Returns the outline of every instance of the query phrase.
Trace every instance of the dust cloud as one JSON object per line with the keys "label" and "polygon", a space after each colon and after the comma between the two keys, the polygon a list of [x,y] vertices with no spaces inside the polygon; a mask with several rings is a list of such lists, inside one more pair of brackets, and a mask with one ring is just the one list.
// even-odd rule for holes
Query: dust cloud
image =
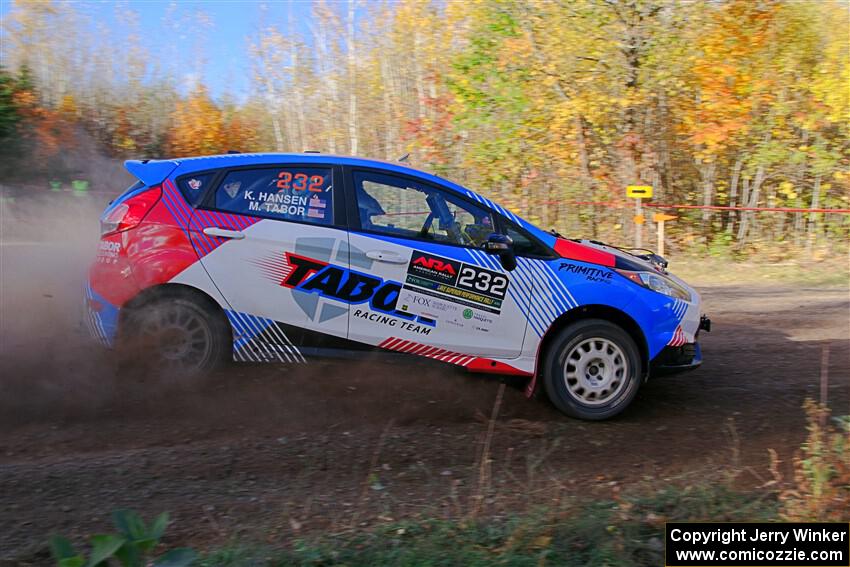
{"label": "dust cloud", "polygon": [[1,185],[0,241],[0,425],[16,426],[34,422],[101,419],[105,415],[171,418],[176,415],[201,422],[210,416],[236,424],[272,422],[297,429],[347,423],[353,425],[383,424],[388,418],[399,422],[471,419],[476,411],[487,411],[495,391],[492,379],[474,378],[458,370],[426,361],[391,365],[366,356],[353,360],[320,362],[304,366],[234,364],[215,374],[188,379],[121,365],[113,354],[92,341],[82,323],[84,283],[87,270],[95,254],[99,235],[98,217],[107,203],[133,182],[129,176],[113,175],[108,182],[94,183],[88,194],[80,197],[69,190],[54,193],[43,186]]}
{"label": "dust cloud", "polygon": [[84,280],[89,263],[94,256],[98,239],[98,217],[104,206],[120,189],[111,194],[98,192],[83,196],[76,196],[70,192],[50,192],[40,187],[2,186],[0,242],[0,366],[3,378],[0,382],[0,421],[16,420],[27,414],[101,403],[108,383],[103,374],[104,360],[101,352],[89,341],[86,330],[81,327]]}

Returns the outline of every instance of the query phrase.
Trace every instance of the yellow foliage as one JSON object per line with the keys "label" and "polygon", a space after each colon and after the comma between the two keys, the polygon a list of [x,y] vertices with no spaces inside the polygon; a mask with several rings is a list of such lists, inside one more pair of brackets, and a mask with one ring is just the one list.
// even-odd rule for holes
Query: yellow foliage
{"label": "yellow foliage", "polygon": [[787,521],[847,521],[847,514],[850,509],[850,421],[843,421],[843,430],[829,424],[829,409],[807,398],[804,406],[807,416],[808,435],[800,453],[794,457],[794,485],[780,492],[780,501],[783,505],[782,518]]}
{"label": "yellow foliage", "polygon": [[213,154],[226,151],[226,144],[225,131],[222,112],[209,97],[205,87],[200,86],[185,100],[181,100],[177,102],[171,116],[172,121],[168,136],[168,143],[170,152],[174,157]]}

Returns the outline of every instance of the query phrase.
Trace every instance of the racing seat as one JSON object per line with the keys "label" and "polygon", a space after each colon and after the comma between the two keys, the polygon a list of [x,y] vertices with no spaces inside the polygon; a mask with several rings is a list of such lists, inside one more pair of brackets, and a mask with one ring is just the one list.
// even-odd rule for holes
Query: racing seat
{"label": "racing seat", "polygon": [[380,216],[386,214],[380,203],[363,188],[362,185],[357,185],[356,191],[359,214],[362,229],[372,229],[376,228],[375,224],[371,221],[373,216]]}

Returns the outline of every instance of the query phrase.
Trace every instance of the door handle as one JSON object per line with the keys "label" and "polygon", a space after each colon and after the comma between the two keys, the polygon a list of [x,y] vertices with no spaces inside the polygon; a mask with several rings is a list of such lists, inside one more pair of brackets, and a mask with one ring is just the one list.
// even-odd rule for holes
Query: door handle
{"label": "door handle", "polygon": [[224,229],[216,227],[208,227],[203,229],[203,234],[210,236],[240,240],[245,238],[245,234],[243,232],[239,231]]}
{"label": "door handle", "polygon": [[395,252],[383,251],[368,251],[365,255],[369,258],[381,262],[396,264],[404,264],[408,262],[408,259],[399,255]]}

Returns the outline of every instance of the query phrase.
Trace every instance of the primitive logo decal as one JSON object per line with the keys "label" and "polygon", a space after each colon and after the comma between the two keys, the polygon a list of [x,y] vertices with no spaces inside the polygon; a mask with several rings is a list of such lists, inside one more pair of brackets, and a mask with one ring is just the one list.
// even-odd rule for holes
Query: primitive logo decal
{"label": "primitive logo decal", "polygon": [[614,274],[610,270],[588,267],[570,263],[562,262],[559,266],[559,271],[565,270],[566,272],[573,273],[585,276],[587,280],[595,282],[610,283]]}

